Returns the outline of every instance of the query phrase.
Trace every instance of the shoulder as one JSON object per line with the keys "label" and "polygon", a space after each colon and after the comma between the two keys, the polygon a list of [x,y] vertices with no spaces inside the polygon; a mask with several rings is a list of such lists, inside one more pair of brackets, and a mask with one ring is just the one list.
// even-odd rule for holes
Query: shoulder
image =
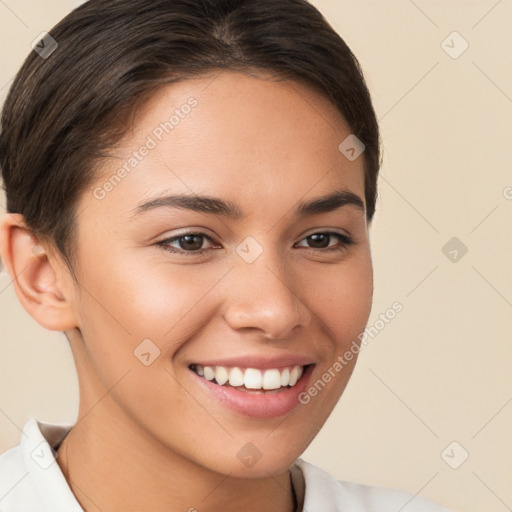
{"label": "shoulder", "polygon": [[55,449],[71,427],[64,425],[57,425],[41,422],[34,418],[30,418],[25,424],[21,437],[20,444],[0,454],[0,512],[35,512],[50,511],[83,512],[71,491],[56,461],[57,453]]}
{"label": "shoulder", "polygon": [[0,509],[3,511],[15,510],[21,512],[29,511],[33,509],[34,498],[36,494],[36,491],[25,467],[22,450],[20,445],[8,450],[0,455]]}
{"label": "shoulder", "polygon": [[333,512],[347,510],[355,512],[395,512],[399,510],[403,512],[455,512],[446,507],[404,490],[372,486],[360,483],[337,480],[324,470],[299,458],[295,463],[303,473],[305,486],[304,510],[315,510],[320,506]]}

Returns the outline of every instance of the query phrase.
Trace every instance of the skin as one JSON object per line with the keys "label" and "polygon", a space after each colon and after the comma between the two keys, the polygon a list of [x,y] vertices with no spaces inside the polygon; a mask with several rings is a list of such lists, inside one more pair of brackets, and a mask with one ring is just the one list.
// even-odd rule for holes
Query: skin
{"label": "skin", "polygon": [[[356,357],[306,405],[299,405],[288,414],[268,419],[249,418],[225,408],[198,386],[188,366],[193,361],[256,354],[271,356],[293,353],[310,357],[316,362],[310,383],[320,378],[366,327],[374,289],[366,213],[350,205],[306,218],[295,218],[294,210],[299,201],[316,198],[341,187],[364,199],[363,157],[350,162],[337,147],[351,132],[343,117],[322,95],[295,81],[277,81],[244,73],[224,71],[164,87],[145,104],[120,147],[99,165],[97,179],[78,202],[78,282],[74,282],[57,251],[31,234],[19,214],[6,214],[1,227],[2,257],[23,307],[45,328],[66,332],[74,357],[80,385],[79,417],[58,451],[57,461],[82,507],[87,511],[183,511],[291,511],[295,509],[288,470],[324,424],[344,390],[356,363]],[[182,209],[161,208],[130,218],[138,203],[166,192],[204,194],[236,202],[246,215],[241,221]],[[100,201],[92,194],[143,144],[150,133],[193,95],[199,103],[135,168]],[[197,244],[207,249],[203,255],[172,254],[155,243],[183,232],[185,227],[206,233],[213,241],[199,238]],[[307,236],[328,231],[350,234],[355,243],[330,253],[307,240]],[[258,241],[264,252],[250,265],[234,249],[249,235]],[[133,353],[145,338],[153,341],[161,354],[147,367]],[[262,457],[251,469],[242,464],[236,453],[249,441],[259,448]],[[37,256],[32,249],[41,242],[46,252]],[[324,245],[340,246],[340,240],[331,236]],[[186,251],[187,246],[174,241],[172,247]]]}

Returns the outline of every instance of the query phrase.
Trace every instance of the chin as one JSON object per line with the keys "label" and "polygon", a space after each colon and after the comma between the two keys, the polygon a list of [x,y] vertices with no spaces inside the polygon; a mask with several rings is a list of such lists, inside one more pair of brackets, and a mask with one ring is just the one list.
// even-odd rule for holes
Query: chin
{"label": "chin", "polygon": [[[257,440],[253,443],[249,441],[237,442],[229,442],[222,453],[216,454],[217,459],[213,465],[211,460],[203,464],[215,472],[234,477],[248,479],[266,478],[284,473],[289,469],[303,452],[302,446],[285,446],[293,434],[280,437],[276,444]],[[294,439],[294,445],[298,439]]]}

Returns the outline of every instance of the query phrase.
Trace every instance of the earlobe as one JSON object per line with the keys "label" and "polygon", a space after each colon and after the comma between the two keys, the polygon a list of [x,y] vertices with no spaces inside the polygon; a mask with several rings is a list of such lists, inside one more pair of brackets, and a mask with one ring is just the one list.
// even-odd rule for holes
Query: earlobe
{"label": "earlobe", "polygon": [[42,245],[26,225],[22,215],[9,213],[2,219],[0,226],[0,247],[2,262],[10,276],[17,295],[20,302],[28,313],[42,326],[51,330],[62,331],[75,327],[76,323],[71,301],[73,288],[69,286],[63,287],[70,279],[63,266]]}

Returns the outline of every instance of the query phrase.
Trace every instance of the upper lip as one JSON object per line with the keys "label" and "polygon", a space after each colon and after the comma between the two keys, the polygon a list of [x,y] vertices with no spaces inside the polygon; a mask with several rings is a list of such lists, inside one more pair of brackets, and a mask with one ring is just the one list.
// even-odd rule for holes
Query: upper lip
{"label": "upper lip", "polygon": [[227,358],[225,359],[211,359],[200,361],[195,361],[189,364],[199,365],[203,367],[208,366],[212,367],[216,366],[266,369],[283,368],[297,366],[306,366],[315,362],[311,357],[290,354],[286,355],[281,355],[273,357],[258,355],[251,355]]}

